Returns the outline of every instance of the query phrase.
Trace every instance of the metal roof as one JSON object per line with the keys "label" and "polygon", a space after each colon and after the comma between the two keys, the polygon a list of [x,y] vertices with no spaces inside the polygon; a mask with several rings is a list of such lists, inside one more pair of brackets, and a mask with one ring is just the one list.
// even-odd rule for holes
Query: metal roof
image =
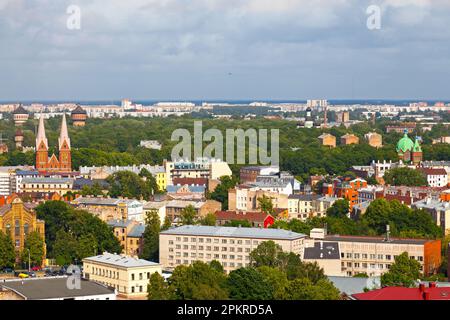
{"label": "metal roof", "polygon": [[154,262],[122,255],[108,253],[104,253],[104,254],[83,259],[83,262],[96,262],[110,265],[112,266],[129,268],[136,267],[146,267],[159,266],[159,264]]}
{"label": "metal roof", "polygon": [[161,234],[181,235],[204,236],[222,237],[245,238],[272,239],[293,240],[306,237],[306,235],[286,230],[280,229],[247,228],[231,227],[198,226],[186,225],[167,230],[160,233]]}
{"label": "metal roof", "polygon": [[79,297],[103,295],[109,295],[115,293],[114,289],[110,288],[98,283],[82,279],[81,282],[80,289],[75,290],[71,290],[67,284],[67,277],[59,277],[57,278],[35,278],[20,280],[13,280],[2,282],[0,282],[0,287],[11,290],[28,300],[60,299],[69,299]]}

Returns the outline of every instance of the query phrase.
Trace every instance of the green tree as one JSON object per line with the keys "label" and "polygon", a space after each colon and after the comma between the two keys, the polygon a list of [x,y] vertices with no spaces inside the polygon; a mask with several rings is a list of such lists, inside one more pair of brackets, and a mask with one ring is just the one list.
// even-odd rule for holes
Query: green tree
{"label": "green tree", "polygon": [[406,167],[399,168],[394,168],[386,171],[383,177],[387,185],[402,186],[400,185],[409,186],[427,186],[427,180],[425,176],[418,170],[413,169]]}
{"label": "green tree", "polygon": [[195,224],[196,215],[197,215],[195,208],[191,205],[189,205],[182,209],[180,216],[181,218],[181,223],[184,225],[191,225]]}
{"label": "green tree", "polygon": [[172,227],[172,222],[169,216],[165,216],[164,222],[162,226],[161,227],[161,231],[167,230]]}
{"label": "green tree", "polygon": [[250,254],[250,258],[251,264],[255,267],[267,266],[270,267],[277,267],[279,263],[278,258],[282,251],[281,246],[277,244],[273,241],[264,241],[258,245],[258,247],[253,250]]}
{"label": "green tree", "polygon": [[335,217],[340,218],[347,217],[347,216],[349,212],[349,204],[348,200],[344,199],[340,199],[336,201],[335,201],[331,207],[327,209],[326,214],[330,217]]}
{"label": "green tree", "polygon": [[395,263],[391,265],[389,271],[385,273],[381,276],[381,284],[384,286],[399,286],[410,287],[414,286],[415,282],[420,276],[420,263],[413,259],[409,258],[408,254],[409,253],[405,252],[395,258]]}
{"label": "green tree", "polygon": [[286,299],[291,300],[340,300],[340,293],[328,279],[321,279],[315,284],[310,280],[306,278],[300,278],[294,280],[290,282],[286,288]]}
{"label": "green tree", "polygon": [[78,245],[76,238],[71,234],[65,231],[61,230],[56,233],[56,238],[53,244],[52,255],[55,258],[58,265],[68,265],[74,262],[77,257],[77,253]]}
{"label": "green tree", "polygon": [[147,296],[148,300],[172,300],[175,294],[172,289],[162,276],[157,272],[151,274],[148,286],[148,294]]}
{"label": "green tree", "polygon": [[200,224],[206,226],[215,226],[216,224],[216,215],[213,213],[208,213],[204,218],[199,221]]}
{"label": "green tree", "polygon": [[229,291],[229,295],[231,299],[244,300],[268,300],[273,299],[273,291],[271,287],[267,283],[263,275],[255,269],[250,267],[246,267],[235,270],[230,273],[227,280]]}
{"label": "green tree", "polygon": [[259,206],[260,210],[265,213],[273,215],[275,213],[272,200],[273,199],[264,195],[263,196],[257,199]]}
{"label": "green tree", "polygon": [[266,266],[262,266],[257,269],[258,272],[262,274],[265,283],[269,286],[271,291],[273,294],[273,299],[278,300],[284,300],[286,296],[285,297],[285,292],[286,288],[289,283],[286,273],[277,268],[270,267]]}
{"label": "green tree", "polygon": [[27,236],[24,244],[24,248],[22,251],[21,261],[25,264],[29,262],[30,257],[31,266],[41,266],[43,262],[44,254],[45,251],[44,242],[42,238],[38,232],[30,232]]}
{"label": "green tree", "polygon": [[16,256],[14,245],[11,238],[9,234],[5,234],[0,229],[0,266],[3,267],[13,268],[15,264],[15,260]]}
{"label": "green tree", "polygon": [[215,200],[223,204],[222,205],[223,210],[228,210],[228,191],[233,188],[238,184],[239,180],[239,179],[234,176],[230,177],[228,176],[224,176],[219,179],[221,183],[217,186],[213,192],[209,194],[208,198]]}
{"label": "green tree", "polygon": [[224,273],[219,271],[214,267],[200,261],[196,261],[188,266],[183,265],[176,267],[169,279],[169,285],[175,294],[175,298],[179,300],[219,300],[226,299],[228,295],[226,283],[226,277]]}
{"label": "green tree", "polygon": [[159,262],[159,236],[161,224],[159,216],[157,211],[158,210],[154,209],[147,212],[145,220],[146,227],[143,236],[143,249],[140,258],[152,261]]}

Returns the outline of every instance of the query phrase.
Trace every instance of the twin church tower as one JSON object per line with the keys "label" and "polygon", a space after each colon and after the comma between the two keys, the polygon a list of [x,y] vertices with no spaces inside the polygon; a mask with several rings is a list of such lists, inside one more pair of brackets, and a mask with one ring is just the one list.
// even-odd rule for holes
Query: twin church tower
{"label": "twin church tower", "polygon": [[59,147],[58,158],[54,153],[49,157],[49,153],[48,141],[46,137],[43,114],[40,116],[38,131],[36,138],[36,169],[40,172],[54,172],[67,173],[72,171],[71,152],[71,145],[67,127],[66,118],[65,114],[63,114],[60,135],[58,139],[58,149]]}

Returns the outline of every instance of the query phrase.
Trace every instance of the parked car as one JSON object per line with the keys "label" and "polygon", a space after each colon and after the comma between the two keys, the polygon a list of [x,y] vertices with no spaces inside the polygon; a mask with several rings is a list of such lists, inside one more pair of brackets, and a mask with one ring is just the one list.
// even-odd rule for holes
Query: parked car
{"label": "parked car", "polygon": [[18,277],[24,279],[25,278],[29,278],[30,277],[27,273],[23,272],[22,272],[18,274]]}
{"label": "parked car", "polygon": [[10,268],[4,267],[6,268],[3,268],[2,272],[5,273],[12,273],[15,271],[11,268]]}
{"label": "parked car", "polygon": [[37,266],[35,266],[30,269],[33,271],[40,271],[41,269],[41,267]]}
{"label": "parked car", "polygon": [[33,271],[28,272],[26,273],[29,277],[34,278],[36,277],[36,273]]}

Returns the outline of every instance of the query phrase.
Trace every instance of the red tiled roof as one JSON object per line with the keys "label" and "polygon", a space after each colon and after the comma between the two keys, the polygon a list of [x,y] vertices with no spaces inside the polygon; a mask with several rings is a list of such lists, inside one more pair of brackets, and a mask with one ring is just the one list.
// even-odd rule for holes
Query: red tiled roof
{"label": "red tiled roof", "polygon": [[441,168],[420,168],[419,170],[425,174],[428,175],[447,175],[447,173],[445,169]]}
{"label": "red tiled roof", "polygon": [[252,222],[263,223],[266,218],[271,215],[269,215],[261,212],[246,212],[226,211],[216,211],[215,215],[217,220],[246,220],[250,222]]}
{"label": "red tiled roof", "polygon": [[204,185],[206,186],[208,182],[208,179],[204,178],[173,178],[173,184],[176,185],[198,185],[202,186]]}
{"label": "red tiled roof", "polygon": [[423,286],[422,289],[420,288],[391,287],[387,287],[362,293],[352,295],[355,299],[360,300],[450,300],[450,287],[429,287]]}

